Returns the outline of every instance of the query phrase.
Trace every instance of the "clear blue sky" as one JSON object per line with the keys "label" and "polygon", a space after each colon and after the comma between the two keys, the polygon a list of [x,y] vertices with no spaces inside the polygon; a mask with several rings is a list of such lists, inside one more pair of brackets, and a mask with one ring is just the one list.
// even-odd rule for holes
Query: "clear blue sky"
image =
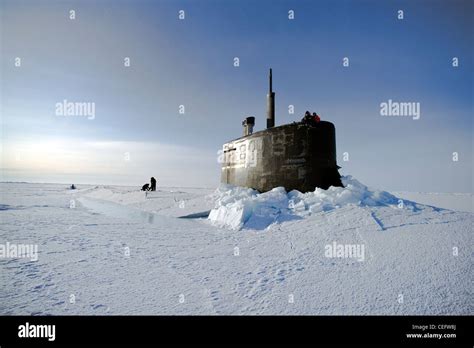
{"label": "clear blue sky", "polygon": [[[262,1],[232,0],[154,1],[40,1],[1,0],[1,44],[2,180],[81,183],[103,183],[141,185],[153,175],[158,178],[158,184],[169,186],[217,186],[220,174],[217,153],[223,143],[241,135],[241,120],[248,115],[256,115],[256,130],[264,128],[268,67],[273,67],[277,125],[299,120],[306,109],[315,111],[336,125],[338,158],[342,174],[350,174],[368,185],[388,190],[448,192],[472,192],[473,128],[473,1]],[[380,116],[380,103],[389,100],[421,103],[421,119]],[[55,105],[63,100],[95,102],[96,118],[55,116]],[[131,57],[131,67],[123,67],[123,57]],[[233,57],[240,57],[240,68],[233,67]],[[459,67],[452,68],[452,57],[459,57]],[[350,67],[342,67],[343,56],[350,59]],[[288,20],[288,10],[295,10],[295,20]],[[76,20],[69,20],[70,9],[76,10]],[[398,9],[404,10],[404,20],[397,20]],[[178,20],[178,12],[185,10],[186,20]],[[295,115],[288,114],[289,104],[295,105]],[[185,115],[177,113],[180,104],[185,105]],[[349,152],[349,162],[342,161],[343,152]],[[21,57],[21,67],[15,67],[15,57]],[[452,152],[460,154],[457,163],[452,160]]]}

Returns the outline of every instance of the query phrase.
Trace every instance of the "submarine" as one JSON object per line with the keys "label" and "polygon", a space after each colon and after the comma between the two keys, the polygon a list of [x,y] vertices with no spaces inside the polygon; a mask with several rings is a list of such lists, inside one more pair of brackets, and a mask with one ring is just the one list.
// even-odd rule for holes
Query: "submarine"
{"label": "submarine", "polygon": [[264,193],[276,187],[283,186],[286,191],[297,190],[301,192],[313,191],[317,188],[327,189],[331,186],[342,187],[341,177],[338,171],[339,167],[336,160],[336,144],[335,127],[333,123],[326,121],[321,121],[311,124],[304,122],[294,122],[290,124],[275,126],[275,95],[272,84],[272,69],[269,71],[269,92],[267,96],[267,110],[266,129],[254,132],[255,116],[246,117],[242,122],[243,130],[243,136],[225,143],[221,153],[221,183],[251,188]]}

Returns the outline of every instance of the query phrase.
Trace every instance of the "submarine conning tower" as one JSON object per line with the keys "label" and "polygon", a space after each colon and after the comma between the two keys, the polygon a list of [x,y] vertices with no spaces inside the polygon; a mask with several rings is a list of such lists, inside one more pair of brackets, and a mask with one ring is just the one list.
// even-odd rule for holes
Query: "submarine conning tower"
{"label": "submarine conning tower", "polygon": [[331,122],[321,121],[311,125],[299,122],[279,126],[275,126],[275,95],[272,84],[272,69],[270,69],[269,80],[269,92],[267,96],[267,128],[263,130],[253,133],[255,117],[248,117],[243,121],[244,135],[223,145],[223,150],[221,174],[221,182],[223,183],[252,188],[262,192],[268,191],[276,187],[283,186],[288,191],[295,189],[302,192],[313,191],[316,187],[327,189],[331,186],[342,186],[336,158],[336,146],[335,127]]}

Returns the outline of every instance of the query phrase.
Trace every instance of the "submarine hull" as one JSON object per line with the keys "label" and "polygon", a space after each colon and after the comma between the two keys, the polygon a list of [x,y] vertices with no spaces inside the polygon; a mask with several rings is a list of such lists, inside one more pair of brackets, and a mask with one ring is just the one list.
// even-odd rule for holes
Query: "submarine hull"
{"label": "submarine hull", "polygon": [[295,189],[303,192],[312,191],[317,187],[326,189],[332,186],[342,186],[336,160],[336,152],[335,129],[333,123],[322,121],[315,126],[298,123],[269,128],[231,141],[223,145],[223,150],[221,176],[222,183],[253,188],[261,192],[268,191],[276,187],[283,186],[288,191]]}

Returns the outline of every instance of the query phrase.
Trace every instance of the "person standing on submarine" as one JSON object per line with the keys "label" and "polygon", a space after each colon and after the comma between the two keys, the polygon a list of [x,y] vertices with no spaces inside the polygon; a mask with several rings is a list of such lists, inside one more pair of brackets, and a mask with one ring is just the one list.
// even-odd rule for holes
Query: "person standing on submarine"
{"label": "person standing on submarine", "polygon": [[316,112],[313,112],[312,116],[313,118],[313,122],[316,124],[318,124],[321,120],[319,116]]}
{"label": "person standing on submarine", "polygon": [[153,177],[151,177],[150,183],[151,181],[150,190],[151,191],[156,191],[156,179]]}
{"label": "person standing on submarine", "polygon": [[312,117],[310,112],[308,111],[306,111],[304,116],[302,120],[300,121],[304,124],[310,124],[311,122]]}

